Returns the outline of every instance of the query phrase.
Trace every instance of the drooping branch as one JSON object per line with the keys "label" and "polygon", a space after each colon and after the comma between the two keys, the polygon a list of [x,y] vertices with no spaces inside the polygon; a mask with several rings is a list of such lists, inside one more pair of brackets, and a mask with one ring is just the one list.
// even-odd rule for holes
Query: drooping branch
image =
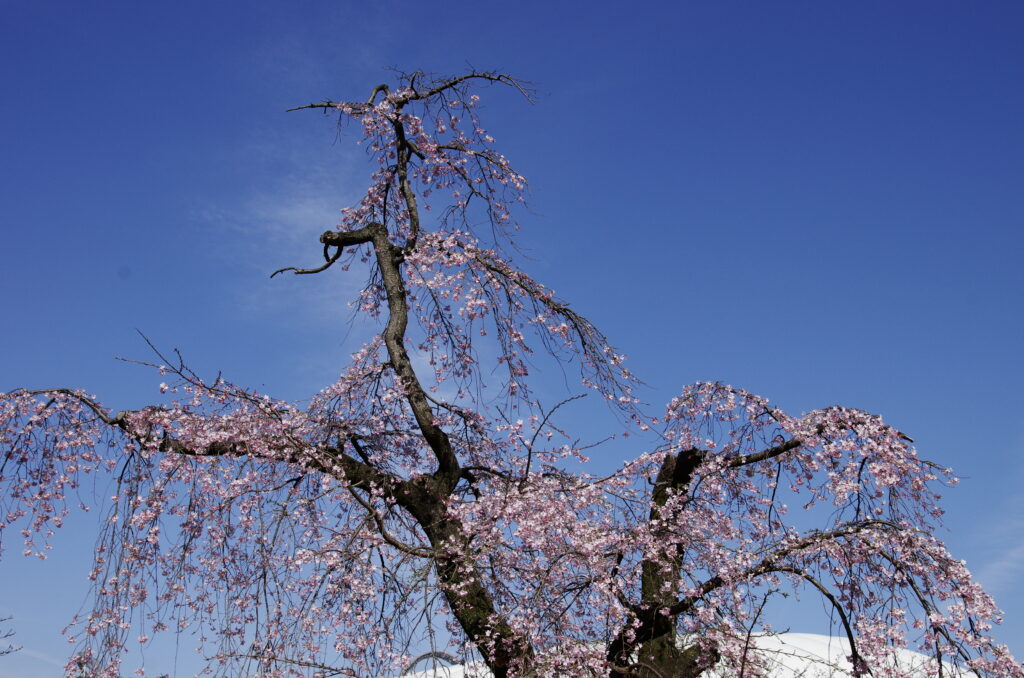
{"label": "drooping branch", "polygon": [[851,649],[851,662],[854,668],[854,675],[858,676],[871,672],[857,650],[857,643],[850,620],[841,603],[832,592],[814,577],[803,569],[792,566],[778,566],[774,572],[793,574],[810,583],[831,605],[834,612],[839,616]]}
{"label": "drooping branch", "polygon": [[[166,430],[155,441],[151,433],[133,425],[133,420],[142,415],[151,416],[156,413],[167,413],[162,408],[150,406],[142,410],[123,410],[112,416],[93,398],[81,392],[64,388],[14,391],[11,395],[19,394],[48,396],[58,394],[73,398],[94,413],[97,419],[105,425],[115,429],[144,447],[155,445],[156,450],[171,454],[192,457],[246,457],[252,454],[251,449],[242,442],[216,441],[197,447],[179,439]],[[366,461],[357,460],[338,448],[328,447],[321,448],[321,457],[311,453],[307,443],[296,441],[290,445],[281,445],[276,448],[277,455],[269,460],[299,464],[313,471],[335,476],[339,467],[345,480],[351,483],[352,487],[369,490],[375,487],[389,489],[392,494],[401,481],[392,474],[378,469]]]}
{"label": "drooping branch", "polygon": [[366,510],[368,515],[373,521],[377,528],[378,533],[385,542],[406,554],[422,558],[430,558],[434,556],[434,552],[430,550],[405,544],[392,535],[384,523],[384,518],[380,516],[372,505],[355,491],[354,487],[350,486],[349,488],[351,496]]}
{"label": "drooping branch", "polygon": [[814,546],[845,537],[853,536],[870,529],[879,529],[901,531],[903,528],[889,521],[871,519],[843,525],[832,530],[824,531],[815,531],[787,545],[780,548],[757,563],[731,576],[728,581],[720,575],[715,576],[696,587],[696,593],[679,600],[669,608],[669,615],[679,615],[689,611],[709,594],[725,585],[730,581],[744,581],[767,574],[778,572],[779,568],[792,567],[784,560],[792,554]]}
{"label": "drooping branch", "polygon": [[66,388],[54,388],[50,389],[20,389],[12,391],[7,395],[16,396],[21,394],[30,395],[46,395],[61,394],[76,400],[91,410],[101,422],[109,426],[116,427],[123,430],[127,427],[127,417],[131,415],[129,411],[121,411],[112,416],[96,401],[82,392]]}
{"label": "drooping branch", "polygon": [[[865,520],[822,532],[813,532],[773,552],[757,563],[727,578],[717,574],[696,587],[696,592],[677,600],[668,600],[668,596],[679,589],[678,578],[680,565],[677,554],[670,551],[660,553],[642,563],[642,601],[631,606],[631,615],[635,623],[625,626],[608,646],[608,660],[621,668],[631,664],[631,654],[639,649],[642,655],[650,655],[648,661],[661,657],[663,661],[679,661],[674,641],[678,617],[687,613],[714,591],[733,582],[746,581],[772,573],[790,573],[810,581],[809,576],[786,559],[792,554],[834,540],[856,535],[870,529],[900,530],[899,526],[883,520]],[[667,496],[669,488],[673,487],[673,479],[688,479],[697,461],[681,462],[675,460],[663,462],[652,496],[658,498],[653,502],[652,517],[657,515],[658,501]],[[822,591],[820,584],[815,580],[810,583]],[[842,619],[849,629],[849,624],[844,612]],[[692,451],[691,456],[700,456],[700,451]],[[825,589],[826,598],[832,595]]]}
{"label": "drooping branch", "polygon": [[403,674],[410,673],[421,662],[430,659],[439,659],[444,661],[451,665],[458,664],[459,660],[455,657],[448,653],[436,650],[432,650],[416,657],[406,664],[403,670]]}

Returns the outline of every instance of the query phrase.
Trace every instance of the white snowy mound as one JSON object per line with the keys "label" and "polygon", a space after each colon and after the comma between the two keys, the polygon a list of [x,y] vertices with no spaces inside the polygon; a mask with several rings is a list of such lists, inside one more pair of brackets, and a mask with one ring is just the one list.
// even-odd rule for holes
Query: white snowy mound
{"label": "white snowy mound", "polygon": [[[771,678],[849,678],[853,675],[852,666],[848,658],[851,654],[848,639],[815,634],[797,633],[779,634],[754,638],[754,643],[767,661]],[[922,654],[908,650],[900,650],[889,668],[896,669],[895,675],[911,678],[927,678],[931,675],[925,669],[929,658]],[[942,675],[948,677],[962,675],[948,664],[944,664]],[[716,678],[728,678],[730,671],[719,670],[710,674]]]}
{"label": "white snowy mound", "polygon": [[[763,659],[768,662],[770,678],[849,678],[853,675],[851,665],[847,658],[851,654],[847,639],[814,634],[798,633],[786,633],[777,635],[755,637],[754,642]],[[924,655],[908,650],[901,650],[891,668],[897,669],[895,675],[911,678],[930,678],[930,674],[924,669],[928,658]],[[491,675],[480,666],[465,667],[460,665],[438,668],[409,674],[404,678],[487,678]],[[735,671],[718,668],[708,673],[708,678],[734,678]],[[943,668],[942,676],[948,678],[964,675],[947,664]]]}

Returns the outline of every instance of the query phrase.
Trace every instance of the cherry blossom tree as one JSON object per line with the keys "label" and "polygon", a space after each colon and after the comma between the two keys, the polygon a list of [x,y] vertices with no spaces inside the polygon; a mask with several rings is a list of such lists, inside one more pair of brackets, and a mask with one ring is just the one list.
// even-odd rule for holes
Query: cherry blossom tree
{"label": "cherry blossom tree", "polygon": [[[130,648],[164,632],[194,636],[211,675],[310,676],[384,676],[411,670],[425,657],[478,662],[494,676],[635,676],[764,675],[750,638],[771,631],[764,601],[794,592],[823,601],[835,632],[847,638],[857,675],[900,676],[899,651],[907,646],[932,656],[931,675],[948,675],[952,664],[981,676],[1024,677],[1022,666],[988,635],[1001,613],[935,535],[940,516],[936,489],[955,480],[949,472],[917,456],[910,439],[873,414],[838,406],[792,416],[752,393],[715,382],[688,385],[656,417],[645,414],[635,394],[636,380],[601,331],[516,265],[514,208],[523,200],[526,181],[497,149],[478,117],[478,91],[505,85],[530,98],[530,89],[508,75],[479,72],[439,79],[416,72],[375,88],[365,100],[310,104],[358,130],[374,168],[368,191],[320,240],[322,264],[275,273],[367,275],[352,309],[376,329],[334,382],[299,406],[222,379],[202,379],[177,356],[159,359],[161,399],[139,410],[112,412],[85,390],[13,390],[0,398],[3,539],[20,530],[25,555],[44,555],[67,513],[91,504],[106,513],[91,572],[93,606],[65,631],[77,648],[67,674],[116,677]],[[585,392],[603,399],[647,448],[609,474],[590,473],[584,444],[557,422],[563,406]],[[537,395],[536,366],[549,360],[580,376],[579,392],[547,404]]]}

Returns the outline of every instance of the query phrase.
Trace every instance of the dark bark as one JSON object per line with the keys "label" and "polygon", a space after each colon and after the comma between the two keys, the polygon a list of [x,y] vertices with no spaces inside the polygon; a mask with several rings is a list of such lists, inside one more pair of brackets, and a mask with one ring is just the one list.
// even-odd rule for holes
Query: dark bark
{"label": "dark bark", "polygon": [[[435,473],[398,483],[391,478],[394,500],[417,521],[433,548],[435,568],[445,599],[466,635],[479,649],[495,678],[507,678],[512,667],[529,661],[532,651],[527,641],[516,634],[499,615],[490,592],[485,587],[475,564],[461,524],[448,514],[444,500],[451,495],[461,475],[461,468],[447,433],[434,422],[435,415],[404,346],[408,317],[407,293],[400,269],[402,262],[401,249],[390,242],[387,230],[382,224],[372,223],[361,229],[349,232],[328,231],[321,236],[322,244],[340,247],[368,243],[372,244],[388,303],[388,320],[383,335],[390,362],[406,393],[406,398],[422,435],[437,460]],[[380,476],[371,469],[349,457],[345,463],[359,473]],[[415,210],[415,202],[409,202],[410,209]],[[404,173],[400,173],[401,181],[405,182]]]}
{"label": "dark bark", "polygon": [[[641,601],[633,607],[632,613],[639,626],[634,628],[634,635],[629,639],[624,628],[609,646],[608,657],[613,666],[613,675],[630,675],[645,678],[695,678],[716,661],[697,646],[678,648],[677,614],[666,614],[679,599],[679,578],[683,553],[679,547],[669,546],[643,561],[641,565]],[[655,480],[651,498],[650,520],[666,521],[660,531],[665,533],[666,543],[673,543],[668,537],[669,524],[666,506],[670,497],[687,492],[696,470],[705,457],[705,451],[690,449],[666,457]]]}
{"label": "dark bark", "polygon": [[[395,164],[391,169],[408,216],[409,234],[403,246],[393,243],[385,224],[374,222],[354,231],[327,231],[321,236],[326,264],[315,269],[285,269],[300,273],[316,273],[336,262],[345,246],[371,244],[387,300],[388,317],[383,336],[390,364],[401,383],[414,418],[438,465],[432,474],[403,481],[338,451],[346,475],[356,488],[369,489],[371,484],[384,489],[419,525],[429,541],[440,586],[453,613],[470,640],[476,644],[496,677],[505,678],[513,666],[527,667],[534,652],[526,640],[514,634],[500,614],[475,565],[462,525],[448,514],[445,502],[465,472],[446,432],[435,423],[433,409],[404,347],[408,318],[407,292],[401,271],[405,253],[414,247],[421,229],[417,201],[409,181],[410,161],[419,151],[407,137],[400,110],[410,101],[429,99],[474,77],[513,85],[526,93],[517,82],[497,74],[471,74],[420,89],[417,73],[409,77],[410,94],[395,101],[394,129],[396,144]],[[700,598],[680,599],[679,578],[684,552],[671,538],[672,510],[666,509],[670,496],[688,493],[694,474],[708,452],[692,448],[666,457],[660,469],[651,495],[650,520],[658,520],[667,546],[641,563],[640,601],[631,607],[633,625],[629,625],[610,643],[607,653],[614,675],[630,675],[648,678],[695,678],[718,658],[700,647],[678,648],[677,618],[691,609]],[[524,288],[539,303],[555,311],[571,325],[579,337],[584,355],[589,353],[595,332],[586,321],[539,290]],[[801,444],[791,440],[756,454],[735,457],[729,465],[736,467],[774,458]],[[491,262],[479,262],[513,287],[528,284]],[[355,111],[370,105],[387,86],[376,87],[366,103],[348,103]],[[330,101],[301,108],[332,109],[337,105]],[[722,583],[713,580],[705,584],[711,591]],[[330,247],[338,248],[333,255],[327,254]]]}
{"label": "dark bark", "polygon": [[462,525],[459,521],[450,517],[442,500],[428,478],[404,483],[398,497],[398,503],[413,515],[424,530],[435,552],[434,565],[446,601],[466,635],[479,649],[495,678],[507,678],[513,666],[528,664],[533,652],[527,641],[515,633],[498,613],[490,593],[484,585],[470,554],[470,545],[466,542]]}

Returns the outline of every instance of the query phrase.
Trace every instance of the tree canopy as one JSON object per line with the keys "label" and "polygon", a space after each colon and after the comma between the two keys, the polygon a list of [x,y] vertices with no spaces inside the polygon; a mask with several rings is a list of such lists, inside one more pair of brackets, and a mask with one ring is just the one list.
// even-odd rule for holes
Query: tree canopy
{"label": "tree canopy", "polygon": [[[365,100],[309,104],[363,130],[362,146],[376,165],[367,192],[319,242],[323,262],[277,273],[367,275],[353,308],[378,328],[334,382],[302,404],[285,402],[222,378],[202,379],[176,355],[158,359],[165,399],[148,407],[113,413],[87,391],[65,388],[11,391],[0,398],[3,538],[20,528],[26,554],[39,553],[81,499],[91,475],[108,474],[115,492],[94,502],[109,512],[90,576],[94,606],[67,631],[78,645],[67,674],[116,677],[128,647],[163,632],[195,635],[213,675],[375,676],[400,674],[423,655],[481,661],[494,676],[699,676],[711,669],[741,676],[761,676],[768,667],[750,650],[753,636],[772,631],[762,612],[767,599],[796,590],[821,598],[848,647],[856,675],[901,676],[900,651],[908,646],[930,656],[929,675],[947,675],[951,664],[983,676],[1024,677],[1022,666],[988,635],[1000,611],[937,537],[939,486],[956,482],[950,471],[919,458],[909,438],[872,413],[836,406],[792,416],[748,391],[719,383],[693,383],[652,417],[635,394],[638,381],[600,330],[518,266],[515,213],[527,187],[478,119],[478,90],[502,85],[532,96],[524,82],[486,71],[439,79],[416,71],[374,89]],[[607,475],[588,472],[586,443],[558,423],[561,408],[584,393],[595,394],[650,446]],[[532,385],[546,360],[579,374],[579,391],[558,402],[543,402]]]}

